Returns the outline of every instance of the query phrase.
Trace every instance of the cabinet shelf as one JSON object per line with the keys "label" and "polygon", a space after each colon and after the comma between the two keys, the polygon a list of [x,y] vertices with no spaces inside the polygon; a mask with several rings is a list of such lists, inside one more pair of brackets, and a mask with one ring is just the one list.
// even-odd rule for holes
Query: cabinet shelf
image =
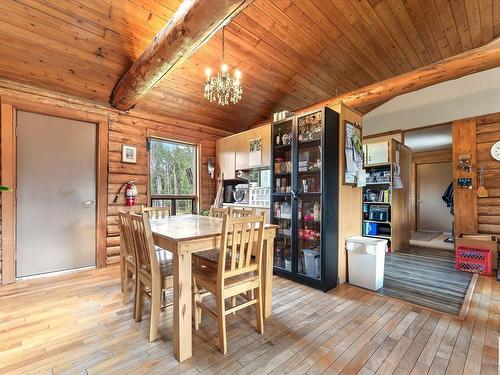
{"label": "cabinet shelf", "polygon": [[386,224],[391,225],[391,222],[389,221],[385,221],[369,220],[363,220],[363,222],[373,223],[382,224]]}
{"label": "cabinet shelf", "polygon": [[367,201],[362,202],[365,204],[385,205],[391,205],[391,203],[389,202],[379,202]]}
{"label": "cabinet shelf", "polygon": [[313,146],[320,145],[321,143],[321,139],[318,139],[314,140],[302,141],[298,142],[298,146],[300,147]]}

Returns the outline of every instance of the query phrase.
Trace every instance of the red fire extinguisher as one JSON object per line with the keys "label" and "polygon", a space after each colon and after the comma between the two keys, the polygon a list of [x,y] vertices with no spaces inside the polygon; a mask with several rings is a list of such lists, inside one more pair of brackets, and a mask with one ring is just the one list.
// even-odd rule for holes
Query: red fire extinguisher
{"label": "red fire extinguisher", "polygon": [[125,202],[126,206],[131,206],[135,205],[135,198],[137,195],[137,189],[134,181],[128,181],[120,186],[113,200],[113,203],[117,203],[120,193],[125,186]]}
{"label": "red fire extinguisher", "polygon": [[128,181],[126,187],[125,193],[126,201],[126,206],[131,206],[135,205],[135,198],[137,195],[137,189],[135,185],[134,181]]}

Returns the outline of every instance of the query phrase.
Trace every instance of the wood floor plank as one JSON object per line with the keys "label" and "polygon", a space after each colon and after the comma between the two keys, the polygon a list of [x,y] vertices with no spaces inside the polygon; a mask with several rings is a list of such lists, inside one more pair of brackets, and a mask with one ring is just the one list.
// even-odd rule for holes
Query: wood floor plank
{"label": "wood floor plank", "polygon": [[118,266],[111,266],[104,269],[80,271],[58,276],[28,280],[0,287],[0,373],[5,375],[72,374],[261,374],[303,374],[334,373],[371,375],[396,373],[463,374],[492,374],[498,372],[498,342],[500,318],[500,284],[493,278],[480,276],[474,290],[468,315],[462,320],[381,295],[345,285],[325,293],[275,276],[273,294],[273,315],[265,321],[266,331],[262,336],[255,329],[255,313],[251,307],[228,317],[228,354],[224,356],[217,349],[217,326],[211,317],[204,317],[200,329],[193,336],[193,357],[182,363],[176,362],[172,352],[172,309],[166,308],[160,315],[160,338],[152,343],[148,343],[149,305],[145,305],[145,318],[139,323],[133,321],[133,305],[122,305]]}

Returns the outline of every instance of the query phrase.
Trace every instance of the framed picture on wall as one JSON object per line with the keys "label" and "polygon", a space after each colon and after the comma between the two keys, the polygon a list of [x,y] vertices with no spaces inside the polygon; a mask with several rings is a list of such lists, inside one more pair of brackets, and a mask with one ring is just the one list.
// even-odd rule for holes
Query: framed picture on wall
{"label": "framed picture on wall", "polygon": [[128,163],[135,164],[137,161],[137,151],[136,147],[128,145],[122,145],[122,162],[124,163]]}

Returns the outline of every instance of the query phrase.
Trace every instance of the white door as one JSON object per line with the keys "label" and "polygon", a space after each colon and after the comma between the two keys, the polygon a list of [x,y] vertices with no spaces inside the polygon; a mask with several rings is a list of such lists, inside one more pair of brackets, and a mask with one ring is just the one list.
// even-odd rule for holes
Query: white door
{"label": "white door", "polygon": [[20,277],[96,265],[96,259],[96,124],[19,111],[17,117],[17,277]]}
{"label": "white door", "polygon": [[453,219],[450,210],[442,199],[442,195],[453,180],[452,167],[451,162],[442,162],[444,163],[421,164],[417,165],[417,174],[416,178],[417,188],[417,229],[422,230],[448,232],[451,232],[452,221]]}

